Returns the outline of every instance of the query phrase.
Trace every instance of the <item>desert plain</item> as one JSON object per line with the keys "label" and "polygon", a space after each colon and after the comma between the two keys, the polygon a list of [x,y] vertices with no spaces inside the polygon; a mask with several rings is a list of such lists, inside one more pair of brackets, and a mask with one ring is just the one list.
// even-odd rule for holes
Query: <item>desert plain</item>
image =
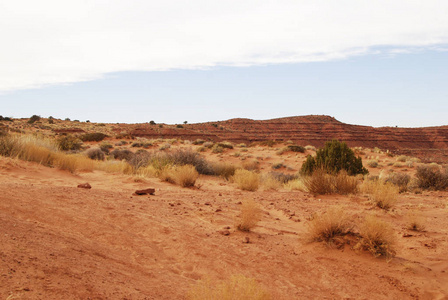
{"label": "desert plain", "polygon": [[[182,150],[197,153],[210,164],[229,164],[259,174],[259,186],[253,191],[242,190],[231,177],[200,174],[193,186],[187,187],[161,180],[154,172],[143,173],[98,167],[80,168],[69,170],[16,157],[0,156],[0,299],[188,299],[201,284],[217,286],[235,276],[244,276],[270,299],[448,299],[448,192],[443,190],[407,189],[398,194],[396,203],[387,210],[372,204],[371,197],[362,187],[369,177],[386,177],[390,174],[408,174],[412,181],[419,166],[432,163],[441,168],[446,164],[446,135],[423,139],[425,132],[446,131],[446,128],[414,130],[408,136],[418,136],[418,141],[396,139],[383,135],[362,142],[361,137],[338,123],[315,124],[316,119],[308,119],[300,126],[313,125],[306,138],[284,131],[297,125],[281,122],[282,131],[270,123],[269,133],[259,131],[258,125],[236,129],[248,122],[172,125],[146,124],[141,126],[42,119],[30,124],[28,118],[2,122],[4,134],[55,139],[100,131],[107,136],[101,141],[85,141],[80,149],[63,155],[84,155],[89,150],[108,143],[111,153],[114,149],[167,153]],[[369,171],[368,175],[356,177],[359,183],[355,193],[313,194],[301,185],[274,183],[266,179],[272,172],[295,176],[299,172],[304,161],[332,137],[347,142]],[[395,240],[394,254],[389,257],[376,257],[369,251],[357,248],[355,238],[325,242],[311,241],[309,232],[312,221],[333,207],[341,209],[350,220],[353,232],[357,233],[365,217],[371,215],[391,226]],[[260,213],[258,222],[246,232],[237,227],[246,201],[255,201]],[[410,228],[409,223],[412,215],[418,215],[422,228]],[[135,190],[154,188],[154,194],[136,195]],[[106,155],[103,161],[90,160],[98,164],[119,161]],[[304,146],[305,152],[288,151],[290,145]],[[220,139],[232,147],[215,147]],[[89,183],[90,189],[78,188],[83,183]],[[325,126],[333,130],[318,133]],[[145,135],[144,128],[154,128]],[[228,135],[219,139],[220,131]],[[381,129],[390,133],[395,129]]]}

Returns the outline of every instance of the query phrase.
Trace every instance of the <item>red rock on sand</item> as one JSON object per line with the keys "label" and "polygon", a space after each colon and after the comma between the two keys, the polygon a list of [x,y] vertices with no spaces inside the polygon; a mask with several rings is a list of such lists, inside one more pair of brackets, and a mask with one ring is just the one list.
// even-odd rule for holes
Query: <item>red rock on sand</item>
{"label": "red rock on sand", "polygon": [[154,195],[155,191],[155,189],[153,188],[147,188],[149,189],[137,190],[136,189],[135,194],[138,195],[144,195],[148,194],[150,195]]}
{"label": "red rock on sand", "polygon": [[83,184],[79,184],[77,187],[79,188],[90,189],[92,188],[90,184],[89,183],[85,183]]}

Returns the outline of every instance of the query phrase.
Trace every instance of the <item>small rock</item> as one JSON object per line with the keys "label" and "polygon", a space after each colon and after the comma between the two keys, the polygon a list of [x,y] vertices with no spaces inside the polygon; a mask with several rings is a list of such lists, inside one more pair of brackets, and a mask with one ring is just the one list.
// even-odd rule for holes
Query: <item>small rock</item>
{"label": "small rock", "polygon": [[204,205],[210,206],[212,204],[209,202],[205,202]]}
{"label": "small rock", "polygon": [[222,196],[222,194],[220,193],[217,195]]}
{"label": "small rock", "polygon": [[232,228],[229,226],[225,226],[224,229],[228,229],[227,230]]}
{"label": "small rock", "polygon": [[250,243],[250,238],[247,236],[245,236],[243,240],[243,243]]}
{"label": "small rock", "polygon": [[138,195],[144,195],[148,194],[150,195],[154,195],[155,191],[155,189],[153,188],[147,188],[149,189],[137,190],[136,189],[135,194]]}
{"label": "small rock", "polygon": [[228,230],[224,230],[220,231],[221,234],[225,236],[226,236],[230,235],[230,231]]}
{"label": "small rock", "polygon": [[88,183],[83,183],[85,184],[80,184],[76,187],[81,188],[90,189],[92,188],[90,184]]}
{"label": "small rock", "polygon": [[223,210],[220,208],[218,208],[214,211],[217,212],[221,212]]}

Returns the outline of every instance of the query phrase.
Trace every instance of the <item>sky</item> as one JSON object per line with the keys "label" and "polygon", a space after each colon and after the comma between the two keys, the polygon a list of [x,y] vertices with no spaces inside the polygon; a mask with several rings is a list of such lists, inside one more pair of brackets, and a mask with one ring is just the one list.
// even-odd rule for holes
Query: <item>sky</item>
{"label": "sky", "polygon": [[385,1],[341,0],[288,1],[284,0],[193,0],[189,1],[111,0],[40,0],[1,0],[0,8],[0,115],[18,118],[35,115],[113,123],[135,123],[151,121],[174,124],[186,121],[190,123],[225,120],[237,117],[263,119],[314,114],[332,116],[344,123],[374,126],[414,127],[448,125],[448,0],[389,0]]}

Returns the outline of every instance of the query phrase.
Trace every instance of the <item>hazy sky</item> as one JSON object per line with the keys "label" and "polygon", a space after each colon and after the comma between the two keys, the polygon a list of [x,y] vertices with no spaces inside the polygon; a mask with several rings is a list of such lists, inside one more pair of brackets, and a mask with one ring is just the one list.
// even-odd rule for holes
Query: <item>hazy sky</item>
{"label": "hazy sky", "polygon": [[151,121],[170,123],[213,121],[239,117],[258,119],[310,114],[327,114],[347,123],[377,126],[419,126],[448,125],[448,0],[377,0],[373,1],[351,0],[276,1],[255,0],[127,1],[101,0],[51,1],[1,0],[0,5],[0,115],[26,118],[34,114],[99,122],[146,122]]}

